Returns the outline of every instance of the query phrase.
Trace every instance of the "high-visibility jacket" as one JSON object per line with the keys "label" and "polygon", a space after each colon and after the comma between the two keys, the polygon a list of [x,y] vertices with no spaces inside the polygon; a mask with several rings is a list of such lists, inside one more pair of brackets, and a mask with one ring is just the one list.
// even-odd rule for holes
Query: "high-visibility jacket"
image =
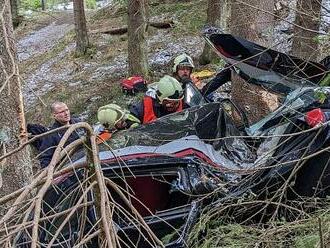
{"label": "high-visibility jacket", "polygon": [[[150,96],[145,96],[143,100],[143,107],[144,109],[143,114],[144,112],[143,119],[143,124],[152,122],[153,121],[158,118],[155,113],[154,111],[153,102],[153,98],[149,97]],[[183,107],[183,102],[181,99],[180,102],[179,106],[175,112],[177,112],[182,111]]]}
{"label": "high-visibility jacket", "polygon": [[99,144],[103,143],[111,138],[112,134],[109,130],[104,130],[104,131],[97,135],[97,138],[96,143]]}

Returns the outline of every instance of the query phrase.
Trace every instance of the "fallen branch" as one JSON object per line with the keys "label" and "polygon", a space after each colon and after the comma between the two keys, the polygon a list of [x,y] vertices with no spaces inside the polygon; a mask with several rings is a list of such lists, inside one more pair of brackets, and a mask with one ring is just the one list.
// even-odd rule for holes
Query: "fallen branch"
{"label": "fallen branch", "polygon": [[91,33],[99,33],[115,35],[121,35],[127,33],[128,28],[126,27],[128,26],[124,26],[124,27],[109,29],[100,30],[102,29],[100,29],[91,31]]}
{"label": "fallen branch", "polygon": [[[107,29],[99,29],[91,31],[91,33],[95,34],[98,33],[108,34],[115,35],[120,35],[124,34],[128,32],[128,28],[127,26],[123,26],[123,27]],[[174,25],[174,23],[171,19],[170,21],[156,22],[149,22],[149,26],[151,26],[159,29],[163,29],[172,28]]]}
{"label": "fallen branch", "polygon": [[149,25],[156,28],[161,29],[165,29],[174,27],[175,23],[174,25],[174,21],[170,20],[169,21],[157,22],[149,22]]}
{"label": "fallen branch", "polygon": [[106,246],[110,248],[111,247],[116,247],[116,241],[115,232],[112,225],[110,213],[112,213],[108,197],[107,197],[105,181],[101,167],[98,155],[98,151],[96,141],[96,136],[92,134],[89,139],[92,150],[87,150],[87,160],[89,164],[92,164],[91,171],[95,176],[94,178],[98,185],[95,190],[96,207],[96,211],[98,216],[101,220],[100,226],[99,227],[101,231],[100,240],[106,241]]}
{"label": "fallen branch", "polygon": [[[76,245],[85,244],[98,236],[97,243],[102,247],[120,247],[127,242],[134,246],[132,241],[122,240],[113,217],[118,214],[126,217],[129,226],[134,226],[141,236],[152,246],[156,245],[163,247],[162,243],[155,235],[150,228],[125,195],[126,191],[104,176],[98,155],[99,153],[95,135],[91,127],[86,123],[78,123],[67,128],[65,133],[55,151],[49,166],[37,173],[30,184],[15,192],[0,199],[0,204],[14,199],[14,204],[10,206],[6,214],[0,221],[0,247],[11,247],[24,242],[31,247],[38,247],[40,242],[44,242],[42,232],[48,232],[48,222],[56,226],[55,232],[49,232],[50,241],[45,242],[45,247],[50,247],[57,245],[63,234],[63,230],[75,217],[79,221],[79,237],[71,241]],[[75,141],[65,147],[65,143],[70,135],[78,128],[82,128],[86,130],[87,137]],[[72,163],[71,154],[83,144],[87,160]],[[91,228],[85,229],[85,224],[88,220],[87,206],[95,208],[96,219]],[[109,188],[115,191],[129,209],[128,211],[113,198]],[[48,201],[50,195],[46,196],[51,188],[57,196],[56,202]],[[72,177],[69,188],[61,185],[68,177]],[[29,143],[25,142],[16,152]],[[77,173],[76,169],[81,169],[83,173]],[[88,199],[87,195],[93,196],[93,200]],[[79,208],[79,217],[75,216]]]}
{"label": "fallen branch", "polygon": [[[45,182],[45,176],[46,174],[44,169],[43,172],[42,170],[43,175],[32,181],[30,185],[27,185],[27,186],[17,190],[14,192],[1,198],[0,199],[0,205],[5,203],[11,200],[21,193],[26,189],[31,190],[31,188],[40,186],[42,184]],[[58,177],[68,173],[71,173],[71,171],[86,167],[86,162],[80,162],[82,163],[77,163],[71,166],[66,167],[59,171],[55,173],[54,172],[53,178],[55,179]]]}
{"label": "fallen branch", "polygon": [[31,246],[32,248],[36,248],[37,246],[39,221],[41,213],[41,210],[42,200],[46,192],[50,186],[52,182],[55,169],[57,162],[59,161],[60,153],[69,137],[76,129],[81,128],[85,128],[89,136],[90,135],[94,132],[93,131],[90,126],[86,123],[81,123],[75,124],[70,127],[65,133],[58,145],[55,151],[51,161],[46,170],[45,171],[47,172],[47,176],[46,180],[44,184],[39,191],[36,197],[36,201],[35,205],[33,222],[32,233],[32,242]]}
{"label": "fallen branch", "polygon": [[0,157],[0,161],[2,161],[4,159],[21,150],[27,145],[33,142],[38,139],[46,136],[55,132],[69,128],[69,127],[73,125],[67,125],[69,126],[64,126],[54,129],[52,129],[46,132],[39,135],[36,135],[32,138],[27,141],[23,143],[17,148],[11,151]]}

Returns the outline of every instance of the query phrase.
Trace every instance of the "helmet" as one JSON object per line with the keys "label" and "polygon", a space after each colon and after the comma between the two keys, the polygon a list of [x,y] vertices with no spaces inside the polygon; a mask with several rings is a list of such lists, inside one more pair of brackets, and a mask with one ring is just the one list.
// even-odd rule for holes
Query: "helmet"
{"label": "helmet", "polygon": [[176,73],[178,68],[176,67],[180,66],[184,66],[191,67],[193,70],[194,66],[193,61],[191,57],[184,53],[178,56],[174,59],[173,72],[174,73]]}
{"label": "helmet", "polygon": [[177,100],[182,99],[183,95],[183,90],[180,83],[174,78],[170,76],[166,75],[167,76],[162,77],[158,83],[157,81],[157,91],[156,93],[159,100],[161,102],[165,99],[173,99]]}
{"label": "helmet", "polygon": [[99,122],[106,127],[106,128],[111,129],[115,128],[115,125],[127,115],[126,110],[123,109],[119,106],[115,104],[109,104],[104,106],[103,106],[98,109],[97,116]]}

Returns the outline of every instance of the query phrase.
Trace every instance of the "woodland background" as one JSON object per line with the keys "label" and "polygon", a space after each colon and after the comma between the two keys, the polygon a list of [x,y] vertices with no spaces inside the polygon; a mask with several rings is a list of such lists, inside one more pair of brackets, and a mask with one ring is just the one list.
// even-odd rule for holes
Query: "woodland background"
{"label": "woodland background", "polygon": [[[93,123],[97,108],[107,103],[114,102],[125,106],[135,99],[122,95],[119,85],[119,80],[132,75],[142,75],[151,82],[171,71],[171,59],[183,51],[192,56],[199,70],[206,68],[220,70],[223,64],[206,45],[200,35],[204,25],[212,25],[220,27],[225,31],[279,51],[298,56],[308,60],[319,61],[330,53],[330,0],[299,0],[295,1],[277,0],[148,0],[111,1],[104,3],[87,0],[75,0],[71,3],[54,0],[0,0],[0,139],[1,155],[7,154],[26,142],[27,138],[25,127],[27,122],[36,122],[46,125],[50,124],[49,104],[56,100],[67,102],[74,113]],[[0,161],[1,197],[29,183],[32,175],[32,166],[36,158],[31,157],[29,148],[27,147]],[[262,229],[237,225],[230,227],[209,222],[209,239],[205,241],[205,247],[218,247],[220,238],[214,238],[214,234],[222,228],[227,235],[221,239],[229,243],[241,245],[255,241]],[[289,225],[297,237],[290,241],[297,247],[305,247],[310,241],[311,247],[320,243],[317,229],[319,217],[314,217],[307,225],[301,226],[296,223]],[[269,230],[265,237],[279,243],[284,230]],[[323,218],[330,218],[327,214],[322,213]],[[329,239],[329,224],[327,224],[327,234]]]}

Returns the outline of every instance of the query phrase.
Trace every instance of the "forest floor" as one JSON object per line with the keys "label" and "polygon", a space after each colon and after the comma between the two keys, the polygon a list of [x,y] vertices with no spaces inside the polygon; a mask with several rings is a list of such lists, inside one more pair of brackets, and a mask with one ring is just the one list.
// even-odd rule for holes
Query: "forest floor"
{"label": "forest floor", "polygon": [[[98,107],[113,102],[126,106],[134,99],[122,95],[119,85],[120,80],[127,76],[127,34],[119,35],[112,35],[92,32],[96,30],[123,27],[126,23],[126,10],[116,6],[110,6],[101,10],[87,13],[89,36],[91,47],[86,55],[82,57],[76,57],[75,50],[73,16],[72,12],[37,13],[25,21],[16,31],[16,36],[18,48],[18,56],[20,63],[20,70],[23,83],[23,93],[25,101],[25,106],[28,122],[40,122],[45,125],[50,125],[50,114],[47,107],[55,100],[67,102],[73,112],[91,122],[95,122],[95,115]],[[204,42],[200,34],[206,9],[198,9],[201,1],[183,3],[178,5],[168,4],[161,6],[153,6],[151,19],[156,21],[171,20],[175,22],[175,27],[168,29],[158,29],[150,27],[148,33],[149,62],[151,82],[158,79],[163,75],[171,73],[171,60],[177,55],[183,52],[189,53],[196,61],[203,48]],[[198,10],[202,15],[193,22],[186,23],[187,14]]]}

